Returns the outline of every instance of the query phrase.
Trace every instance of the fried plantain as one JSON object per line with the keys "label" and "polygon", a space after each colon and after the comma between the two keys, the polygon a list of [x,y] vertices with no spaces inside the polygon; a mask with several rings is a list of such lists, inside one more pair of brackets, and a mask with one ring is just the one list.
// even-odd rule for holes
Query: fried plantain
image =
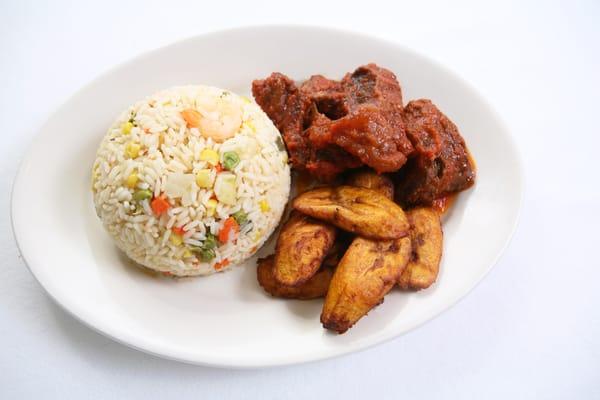
{"label": "fried plantain", "polygon": [[338,264],[349,245],[352,238],[348,238],[343,231],[338,234],[334,243],[334,244],[323,261],[322,266],[326,266],[331,268],[335,268]]}
{"label": "fried plantain", "polygon": [[411,258],[408,264],[398,280],[398,286],[403,289],[413,289],[417,290],[429,287],[437,278],[443,247],[443,234],[439,214],[431,208],[420,207],[407,211],[407,216],[411,225],[410,236],[412,244]]}
{"label": "fried plantain", "polygon": [[293,207],[300,212],[325,221],[337,226],[347,231],[352,232],[364,237],[375,239],[397,239],[407,235],[410,225],[402,209],[382,194],[374,190],[349,186],[340,186],[338,187],[322,187],[303,193],[293,201]]}
{"label": "fried plantain", "polygon": [[328,224],[297,212],[293,211],[288,220],[283,227],[277,241],[273,272],[275,280],[282,285],[291,286],[299,285],[310,279],[317,271],[334,243],[337,232],[336,228]]}
{"label": "fried plantain", "polygon": [[340,262],[334,274],[326,297],[321,316],[321,321],[324,327],[343,334],[371,309],[382,302],[384,297],[396,283],[409,260],[411,246],[409,237],[384,241],[375,241],[358,237],[353,241]]}
{"label": "fried plantain", "polygon": [[308,280],[304,283],[294,287],[282,285],[275,280],[273,272],[274,262],[274,255],[269,256],[258,260],[257,267],[257,278],[260,285],[265,291],[275,297],[294,299],[301,299],[305,300],[319,298],[325,296],[328,290],[333,273],[332,269],[326,267],[321,269]]}
{"label": "fried plantain", "polygon": [[392,201],[394,196],[394,183],[387,175],[379,174],[371,170],[361,170],[352,173],[346,180],[346,184],[351,186],[371,189],[379,192]]}

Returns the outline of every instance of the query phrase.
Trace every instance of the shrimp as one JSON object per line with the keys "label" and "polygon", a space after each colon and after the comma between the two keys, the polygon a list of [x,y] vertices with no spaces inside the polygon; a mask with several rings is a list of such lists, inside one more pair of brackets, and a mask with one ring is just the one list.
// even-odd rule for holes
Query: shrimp
{"label": "shrimp", "polygon": [[181,112],[181,116],[185,121],[188,128],[198,128],[201,135],[207,138],[211,138],[217,142],[222,142],[234,136],[240,128],[242,124],[242,108],[239,102],[229,96],[225,98],[222,96],[216,99],[211,96],[204,96],[196,99],[195,104],[195,108],[186,109]]}
{"label": "shrimp", "polygon": [[242,123],[242,110],[241,105],[237,102],[227,98],[211,99],[199,98],[196,102],[198,110],[202,117],[199,120],[198,125],[201,135],[207,138],[211,138],[217,142],[222,142],[229,138],[233,137],[240,128]]}

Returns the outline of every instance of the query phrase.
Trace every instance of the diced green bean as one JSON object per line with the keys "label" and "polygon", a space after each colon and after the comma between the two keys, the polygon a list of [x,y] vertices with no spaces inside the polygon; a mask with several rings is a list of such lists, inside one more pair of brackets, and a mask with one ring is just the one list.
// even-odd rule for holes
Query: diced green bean
{"label": "diced green bean", "polygon": [[242,210],[238,210],[240,211],[235,212],[232,216],[240,226],[241,226],[247,223],[248,221],[248,214]]}
{"label": "diced green bean", "polygon": [[199,254],[201,261],[206,262],[210,261],[216,257],[216,254],[214,249],[209,249],[204,248],[200,249]]}
{"label": "diced green bean", "polygon": [[216,236],[210,233],[207,233],[206,238],[203,243],[202,248],[205,249],[213,249],[217,247],[218,243]]}
{"label": "diced green bean", "polygon": [[133,193],[133,199],[136,201],[141,201],[146,200],[152,198],[152,194],[153,195],[151,191],[146,189],[141,189],[143,190],[137,190],[137,191]]}

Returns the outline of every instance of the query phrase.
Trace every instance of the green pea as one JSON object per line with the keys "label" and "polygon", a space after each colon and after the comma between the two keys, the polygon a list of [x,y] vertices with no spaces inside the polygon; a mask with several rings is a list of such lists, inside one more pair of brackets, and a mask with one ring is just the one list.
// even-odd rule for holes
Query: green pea
{"label": "green pea", "polygon": [[240,226],[241,226],[247,223],[248,221],[248,214],[242,210],[240,210],[233,214],[232,215],[232,216]]}
{"label": "green pea", "polygon": [[137,191],[133,193],[133,199],[136,201],[141,201],[146,200],[152,198],[152,194],[154,194],[149,190],[146,189],[142,190],[137,190]]}
{"label": "green pea", "polygon": [[232,151],[230,152],[225,152],[223,155],[223,163],[222,163],[224,168],[231,171],[234,168],[239,164],[240,160],[240,159],[237,153]]}

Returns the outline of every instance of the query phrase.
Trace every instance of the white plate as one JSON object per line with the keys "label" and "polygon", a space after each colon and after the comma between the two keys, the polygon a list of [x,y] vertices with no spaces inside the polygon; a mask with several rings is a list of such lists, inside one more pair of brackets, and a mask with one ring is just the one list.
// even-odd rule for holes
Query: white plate
{"label": "white plate", "polygon": [[[279,365],[321,359],[356,351],[392,338],[433,318],[469,292],[489,271],[508,242],[516,224],[522,191],[519,159],[514,144],[498,116],[474,89],[444,67],[398,45],[356,34],[324,29],[300,27],[264,27],[233,30],[196,37],[147,53],[109,71],[79,91],[45,122],[23,161],[14,186],[12,201],[12,215],[15,235],[22,254],[33,274],[54,300],[82,322],[120,342],[155,355],[188,362],[216,366],[251,367]],[[246,267],[209,277],[181,280],[151,277],[134,268],[112,243],[94,212],[90,189],[90,171],[97,147],[109,124],[127,105],[156,91],[174,85],[200,83],[218,86],[249,95],[251,81],[279,70],[298,80],[319,73],[335,78],[367,62],[375,62],[394,71],[401,82],[405,99],[430,98],[457,124],[478,164],[477,185],[461,195],[444,224],[445,242],[443,261],[437,283],[428,290],[409,294],[393,290],[380,305],[343,336],[327,333],[318,322],[322,301],[286,301],[269,298],[256,283],[254,259]]]}

